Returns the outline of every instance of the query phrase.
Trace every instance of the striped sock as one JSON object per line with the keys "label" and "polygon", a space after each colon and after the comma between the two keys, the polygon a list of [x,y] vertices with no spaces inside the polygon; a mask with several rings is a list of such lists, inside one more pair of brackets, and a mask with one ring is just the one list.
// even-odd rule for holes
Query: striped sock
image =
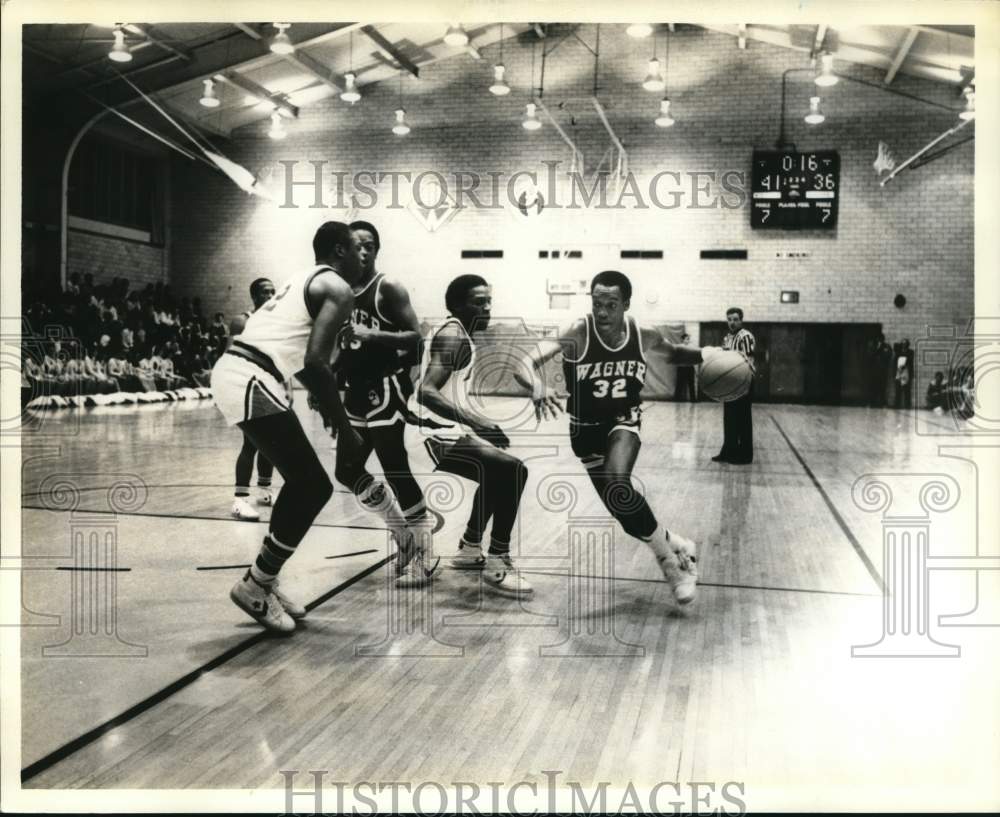
{"label": "striped sock", "polygon": [[262,477],[258,476],[257,483],[257,487],[266,488],[271,487],[272,481],[272,477]]}
{"label": "striped sock", "polygon": [[237,485],[235,488],[234,496],[237,498],[242,498],[249,497],[250,493],[250,489],[249,486]]}
{"label": "striped sock", "polygon": [[481,547],[483,535],[482,531],[477,531],[471,526],[467,526],[465,532],[461,538],[460,543],[476,547]]}
{"label": "striped sock", "polygon": [[295,548],[286,546],[269,533],[264,538],[263,543],[256,559],[250,570],[252,578],[260,584],[265,585],[274,581],[284,564],[295,553]]}
{"label": "striped sock", "polygon": [[503,541],[498,539],[494,536],[491,536],[488,552],[490,555],[499,556],[509,555],[510,547],[509,541]]}

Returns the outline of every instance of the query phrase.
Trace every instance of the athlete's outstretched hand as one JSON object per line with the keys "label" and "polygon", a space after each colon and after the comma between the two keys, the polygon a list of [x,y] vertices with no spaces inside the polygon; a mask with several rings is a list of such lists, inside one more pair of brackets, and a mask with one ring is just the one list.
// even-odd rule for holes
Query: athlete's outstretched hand
{"label": "athlete's outstretched hand", "polygon": [[477,424],[474,428],[477,435],[483,440],[492,444],[498,448],[505,449],[510,446],[510,440],[504,432],[498,425],[491,423],[485,424]]}
{"label": "athlete's outstretched hand", "polygon": [[560,413],[564,410],[562,405],[556,396],[545,396],[533,401],[536,417],[539,422],[545,419],[556,419]]}

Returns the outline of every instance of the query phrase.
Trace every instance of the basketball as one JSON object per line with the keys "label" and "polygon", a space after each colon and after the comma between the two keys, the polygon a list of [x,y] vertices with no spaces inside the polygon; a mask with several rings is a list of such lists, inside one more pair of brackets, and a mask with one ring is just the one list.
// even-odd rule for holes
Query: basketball
{"label": "basketball", "polygon": [[719,402],[728,402],[744,396],[749,390],[753,375],[750,365],[742,355],[735,351],[719,351],[701,365],[700,388],[702,393]]}

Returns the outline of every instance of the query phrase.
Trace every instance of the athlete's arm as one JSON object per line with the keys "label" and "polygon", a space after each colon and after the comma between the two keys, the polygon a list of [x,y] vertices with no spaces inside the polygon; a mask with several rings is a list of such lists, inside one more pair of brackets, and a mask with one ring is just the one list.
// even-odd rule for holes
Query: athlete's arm
{"label": "athlete's arm", "polygon": [[233,337],[242,333],[245,328],[247,320],[245,314],[240,314],[232,319],[229,329],[229,336],[227,339],[227,348],[231,346]]}
{"label": "athlete's arm", "polygon": [[586,320],[581,318],[562,331],[557,339],[541,339],[532,350],[529,356],[530,369],[526,373],[516,369],[513,374],[514,380],[530,391],[535,408],[536,419],[540,420],[549,417],[555,418],[563,408],[555,395],[547,395],[544,379],[541,375],[542,367],[550,360],[561,353],[572,359],[577,358],[584,352],[583,348],[586,338]]}
{"label": "athlete's arm", "polygon": [[654,352],[665,357],[667,362],[676,365],[699,365],[714,353],[719,351],[718,347],[707,347],[701,348],[684,346],[669,342],[657,331],[652,328],[640,327],[642,345],[644,353]]}
{"label": "athlete's arm", "polygon": [[447,326],[436,335],[432,342],[428,364],[417,393],[418,402],[440,416],[472,428],[477,435],[501,448],[509,447],[509,440],[500,428],[494,423],[472,411],[469,407],[457,405],[447,398],[441,391],[453,374],[460,361],[467,359],[470,351],[467,346],[468,340],[453,326]]}
{"label": "athlete's arm", "polygon": [[338,276],[322,273],[312,278],[306,292],[306,301],[312,305],[315,316],[305,352],[304,367],[296,376],[316,399],[320,412],[339,433],[338,446],[346,446],[346,455],[350,456],[361,451],[361,440],[350,424],[339,394],[336,377],[329,363],[341,326],[349,319],[354,303],[353,293],[348,285]]}

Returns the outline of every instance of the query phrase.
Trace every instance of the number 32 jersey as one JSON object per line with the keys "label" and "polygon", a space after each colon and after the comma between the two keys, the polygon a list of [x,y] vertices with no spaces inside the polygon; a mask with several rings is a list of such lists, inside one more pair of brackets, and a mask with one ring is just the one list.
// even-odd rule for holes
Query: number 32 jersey
{"label": "number 32 jersey", "polygon": [[647,366],[642,347],[640,330],[632,318],[626,317],[625,340],[616,348],[608,347],[597,334],[592,315],[586,315],[586,338],[582,355],[578,359],[563,358],[563,372],[569,396],[566,409],[571,418],[581,423],[604,423],[628,416],[641,402],[641,391],[644,385]]}

